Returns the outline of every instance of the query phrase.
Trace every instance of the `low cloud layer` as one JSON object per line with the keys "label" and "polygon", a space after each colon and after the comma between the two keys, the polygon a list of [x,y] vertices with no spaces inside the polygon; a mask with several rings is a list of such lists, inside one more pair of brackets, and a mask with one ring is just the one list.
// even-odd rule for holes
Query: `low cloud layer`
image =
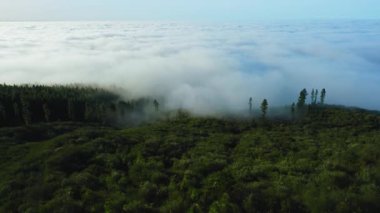
{"label": "low cloud layer", "polygon": [[357,106],[372,109],[380,109],[380,99],[377,94],[380,90],[380,22],[371,21],[359,22],[298,23],[286,24],[216,25],[196,25],[172,23],[48,23],[0,23],[0,81],[6,83],[78,83],[122,86],[135,97],[146,96],[163,98],[168,108],[185,108],[197,113],[211,113],[225,111],[240,111],[247,109],[249,96],[253,98],[257,108],[263,98],[267,98],[270,105],[278,105],[289,104],[295,101],[301,88],[327,88],[327,103]]}

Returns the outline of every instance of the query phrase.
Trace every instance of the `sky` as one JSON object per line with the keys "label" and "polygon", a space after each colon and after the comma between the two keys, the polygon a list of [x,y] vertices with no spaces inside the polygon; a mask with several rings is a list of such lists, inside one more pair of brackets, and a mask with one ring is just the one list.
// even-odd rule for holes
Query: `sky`
{"label": "sky", "polygon": [[0,0],[0,21],[109,21],[114,20],[137,21],[145,20],[150,21],[212,21],[231,22],[238,21],[303,19],[380,19],[380,1],[376,0],[267,0],[79,0]]}

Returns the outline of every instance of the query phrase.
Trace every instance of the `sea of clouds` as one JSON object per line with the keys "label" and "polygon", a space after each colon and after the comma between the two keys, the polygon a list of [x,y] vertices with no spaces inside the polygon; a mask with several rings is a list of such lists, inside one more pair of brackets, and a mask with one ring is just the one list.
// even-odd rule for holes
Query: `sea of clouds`
{"label": "sea of clouds", "polygon": [[101,23],[97,22],[50,22],[0,23],[0,83],[38,83],[42,84],[75,83],[123,86],[134,97],[147,96],[159,98],[167,107],[172,109],[180,107],[204,114],[228,111],[238,111],[248,109],[248,98],[253,97],[256,109],[265,97],[271,106],[290,104],[295,101],[301,89],[326,88],[328,103],[362,107],[372,109],[380,109],[380,21],[332,21],[330,22],[312,22],[236,24],[196,24],[174,23],[120,22]]}

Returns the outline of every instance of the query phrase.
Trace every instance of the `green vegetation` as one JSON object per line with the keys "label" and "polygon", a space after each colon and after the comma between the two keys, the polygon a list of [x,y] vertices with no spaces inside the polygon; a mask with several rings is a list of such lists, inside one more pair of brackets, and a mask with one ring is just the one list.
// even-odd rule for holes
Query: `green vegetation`
{"label": "green vegetation", "polygon": [[261,105],[262,117],[265,118],[267,113],[268,107],[268,103],[266,99],[264,99]]}
{"label": "green vegetation", "polygon": [[300,93],[297,104],[297,107],[301,109],[302,108],[305,106],[306,100],[308,94],[306,89],[303,89]]}
{"label": "green vegetation", "polygon": [[[154,121],[129,128],[112,127],[101,122],[73,121],[42,123],[31,123],[27,125],[0,128],[0,212],[179,212],[380,212],[380,113],[363,110],[316,104],[304,105],[303,116],[294,116],[290,119],[267,117],[263,123],[261,118],[223,118],[195,117],[183,111],[178,111],[177,116]],[[50,107],[44,119],[48,122],[56,112]],[[292,114],[298,110],[294,103],[289,110]]]}
{"label": "green vegetation", "polygon": [[0,126],[15,126],[24,124],[29,125],[33,123],[60,121],[100,122],[105,123],[114,123],[117,121],[127,122],[131,115],[142,114],[145,106],[150,102],[146,99],[133,100],[125,101],[116,94],[107,90],[93,87],[75,86],[58,86],[26,85],[20,86],[0,85]]}

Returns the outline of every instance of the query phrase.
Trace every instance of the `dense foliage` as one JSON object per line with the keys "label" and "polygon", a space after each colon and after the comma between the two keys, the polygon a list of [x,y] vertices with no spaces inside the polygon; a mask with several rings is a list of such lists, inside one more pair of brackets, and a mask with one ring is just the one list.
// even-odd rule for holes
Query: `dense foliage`
{"label": "dense foliage", "polygon": [[119,129],[91,124],[61,122],[0,129],[0,212],[186,212],[380,212],[380,117],[378,113],[362,110],[314,105],[309,107],[301,117],[298,113],[292,120],[272,119],[221,119],[192,117],[181,111],[177,117],[135,127]]}
{"label": "dense foliage", "polygon": [[73,86],[62,86],[58,85],[54,86],[30,85],[15,86],[7,85],[0,85],[0,126],[14,126],[22,124],[29,125],[33,123],[59,121],[101,122],[106,123],[114,122],[116,119],[122,120],[132,114],[141,112],[148,101],[144,99],[124,101],[116,94],[107,90],[95,87]]}

